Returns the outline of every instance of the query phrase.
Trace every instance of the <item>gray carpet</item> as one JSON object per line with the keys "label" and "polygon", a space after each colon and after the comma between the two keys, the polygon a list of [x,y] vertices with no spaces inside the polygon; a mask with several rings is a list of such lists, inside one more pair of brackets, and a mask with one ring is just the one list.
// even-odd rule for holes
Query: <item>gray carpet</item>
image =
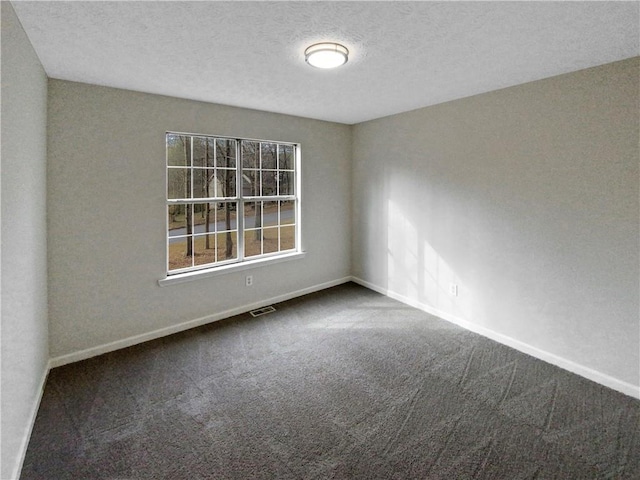
{"label": "gray carpet", "polygon": [[254,319],[248,314],[50,371],[23,469],[21,479],[398,479],[640,479],[640,402],[564,371],[351,283],[276,305],[277,312]]}

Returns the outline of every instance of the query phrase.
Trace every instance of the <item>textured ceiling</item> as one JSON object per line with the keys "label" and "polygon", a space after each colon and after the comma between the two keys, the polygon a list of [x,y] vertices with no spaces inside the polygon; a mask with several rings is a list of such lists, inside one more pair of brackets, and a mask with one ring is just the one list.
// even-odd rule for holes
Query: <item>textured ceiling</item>
{"label": "textured ceiling", "polygon": [[[351,124],[639,55],[640,2],[103,2],[12,2],[16,11],[49,77],[270,111]],[[334,71],[313,69],[304,62],[303,51],[309,44],[328,40],[343,43],[352,52],[348,64]]]}

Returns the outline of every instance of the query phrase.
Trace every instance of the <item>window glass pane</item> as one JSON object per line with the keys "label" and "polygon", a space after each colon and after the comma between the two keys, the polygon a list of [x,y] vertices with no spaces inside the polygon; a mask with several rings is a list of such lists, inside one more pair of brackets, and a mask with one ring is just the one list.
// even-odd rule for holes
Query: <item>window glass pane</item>
{"label": "window glass pane", "polygon": [[217,248],[217,259],[220,263],[220,261],[228,260],[237,258],[237,231],[232,231],[230,232],[220,233],[216,234]]}
{"label": "window glass pane", "polygon": [[293,145],[279,145],[279,156],[278,161],[279,159],[278,168],[281,169],[294,169],[295,162],[294,161],[294,152]]}
{"label": "window glass pane", "polygon": [[191,198],[190,187],[190,170],[185,168],[169,168],[167,174],[167,198],[170,199]]}
{"label": "window glass pane", "polygon": [[216,195],[219,197],[236,197],[236,174],[235,170],[223,169],[217,168],[215,171],[215,177]]}
{"label": "window glass pane", "polygon": [[262,226],[267,227],[278,226],[279,219],[278,210],[278,202],[263,202],[263,221]]}
{"label": "window glass pane", "polygon": [[179,205],[168,205],[168,236],[171,237],[177,236],[186,235],[186,207],[183,203]]}
{"label": "window glass pane", "polygon": [[209,235],[198,235],[194,237],[194,266],[203,265],[216,262],[216,252],[215,248],[216,236],[214,233]]}
{"label": "window glass pane", "polygon": [[232,139],[216,139],[216,165],[219,167],[225,167],[236,168],[236,141]]}
{"label": "window glass pane", "polygon": [[218,203],[214,202],[202,204],[202,209],[201,214],[204,218],[202,223],[204,232],[212,232],[216,230],[217,219],[218,211]]}
{"label": "window glass pane", "polygon": [[243,168],[251,168],[255,169],[260,168],[260,162],[259,158],[260,150],[260,145],[258,142],[244,141],[241,143],[242,147],[242,164]]}
{"label": "window glass pane", "polygon": [[192,257],[190,253],[192,237],[169,239],[169,270],[173,270],[181,268],[192,267]]}
{"label": "window glass pane", "polygon": [[199,234],[206,233],[215,231],[215,225],[216,211],[213,209],[214,203],[199,203],[193,205],[193,231],[190,233]]}
{"label": "window glass pane", "polygon": [[216,231],[237,230],[236,211],[237,206],[236,202],[220,202],[217,204],[216,221]]}
{"label": "window glass pane", "polygon": [[[186,229],[185,234],[190,236],[193,232],[193,227],[194,223],[193,218],[194,217],[193,212],[193,205],[189,204],[190,205],[184,205],[185,217],[185,227]],[[191,256],[191,249],[186,253]]]}
{"label": "window glass pane", "polygon": [[263,252],[264,254],[276,252],[279,250],[278,228],[263,228]]}
{"label": "window glass pane", "polygon": [[257,228],[261,226],[262,216],[262,202],[246,202],[244,209],[244,229],[253,228]]}
{"label": "window glass pane", "polygon": [[260,180],[261,176],[259,170],[243,170],[243,196],[260,196]]}
{"label": "window glass pane", "polygon": [[214,139],[210,137],[197,136],[192,138],[193,146],[193,166],[202,168],[207,167],[214,167]]}
{"label": "window glass pane", "polygon": [[295,248],[295,226],[286,226],[280,228],[280,250],[289,250]]}
{"label": "window glass pane", "polygon": [[262,234],[263,230],[260,228],[255,229],[245,229],[244,241],[244,245],[245,257],[249,257],[263,254],[262,253]]}
{"label": "window glass pane", "polygon": [[261,196],[270,196],[277,195],[277,171],[273,170],[262,170],[262,189]]}
{"label": "window glass pane", "polygon": [[277,169],[277,144],[273,143],[261,143],[261,169]]}
{"label": "window glass pane", "polygon": [[[217,222],[221,221],[221,219],[224,219],[224,210],[223,203],[219,202],[212,202],[208,204],[210,208],[209,212],[209,216],[210,222],[215,223],[215,229],[218,230],[217,226]],[[214,230],[213,226],[210,230]]]}
{"label": "window glass pane", "polygon": [[[190,152],[190,145],[188,136],[173,134],[166,134],[167,165],[172,166],[190,166],[189,160]],[[185,153],[185,144],[187,146],[187,150]]]}
{"label": "window glass pane", "polygon": [[280,207],[280,224],[295,224],[295,201],[282,201]]}
{"label": "window glass pane", "polygon": [[214,176],[215,170],[211,169],[207,169],[193,168],[193,198],[209,198],[215,196],[215,180]]}
{"label": "window glass pane", "polygon": [[281,171],[279,174],[279,195],[294,195],[295,191],[294,190],[295,185],[294,176],[294,172],[285,171]]}

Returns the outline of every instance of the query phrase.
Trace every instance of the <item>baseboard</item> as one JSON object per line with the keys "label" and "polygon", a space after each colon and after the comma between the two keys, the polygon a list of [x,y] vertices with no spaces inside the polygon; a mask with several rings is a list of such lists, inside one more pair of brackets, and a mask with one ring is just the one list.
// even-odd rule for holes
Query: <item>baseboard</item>
{"label": "baseboard", "polygon": [[345,277],[334,280],[256,302],[185,322],[142,334],[84,350],[56,357],[50,360],[50,369],[83,360],[155,339],[163,337],[237,315],[245,313],[258,308],[292,299],[301,296],[345,283],[351,281],[351,277]]}
{"label": "baseboard", "polygon": [[29,442],[33,429],[41,401],[44,393],[44,389],[51,366],[51,362],[48,362],[40,382],[39,387],[38,395],[33,404],[30,414],[28,426],[21,441],[18,459],[14,467],[11,478],[16,480],[20,478],[20,476],[26,455]]}
{"label": "baseboard", "polygon": [[490,339],[576,374],[607,387],[640,400],[640,387],[621,380],[593,369],[564,358],[521,341],[467,321],[450,314],[404,296],[356,277],[351,277],[352,281],[365,287],[418,309]]}

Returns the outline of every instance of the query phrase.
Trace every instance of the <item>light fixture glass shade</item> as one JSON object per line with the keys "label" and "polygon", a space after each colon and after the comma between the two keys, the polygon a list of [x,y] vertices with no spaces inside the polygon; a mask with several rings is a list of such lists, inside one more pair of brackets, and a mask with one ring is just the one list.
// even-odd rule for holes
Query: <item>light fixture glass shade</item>
{"label": "light fixture glass shade", "polygon": [[334,43],[319,43],[310,46],[305,51],[305,61],[314,67],[326,69],[335,68],[346,63],[348,59],[348,49],[340,44]]}

